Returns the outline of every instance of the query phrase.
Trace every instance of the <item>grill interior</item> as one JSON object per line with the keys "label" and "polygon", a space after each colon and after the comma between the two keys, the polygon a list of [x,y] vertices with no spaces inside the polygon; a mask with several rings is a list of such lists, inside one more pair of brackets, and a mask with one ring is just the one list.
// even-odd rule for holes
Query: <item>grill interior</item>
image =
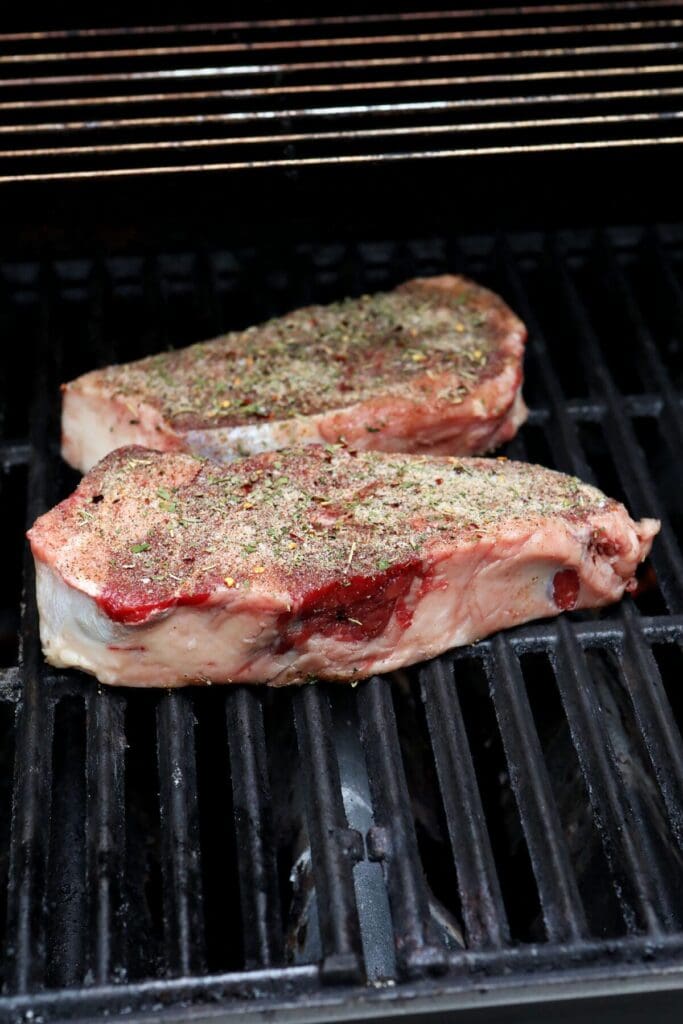
{"label": "grill interior", "polygon": [[0,182],[103,178],[276,168],[292,169],[443,158],[622,150],[624,157],[647,146],[681,144],[683,18],[680,5],[659,0],[513,5],[421,11],[379,11],[318,16],[254,17],[188,25],[3,32],[0,41]]}
{"label": "grill interior", "polygon": [[[683,436],[683,229],[653,226],[586,231],[277,243],[228,250],[215,246],[0,262],[1,514],[7,546],[0,586],[0,867],[1,1013],[11,1019],[80,1017],[194,1007],[194,1013],[244,1014],[244,1007],[321,1006],[382,1012],[425,993],[464,1006],[474,993],[494,997],[513,982],[579,991],[607,976],[649,985],[677,979],[683,943],[683,701],[680,684],[683,661],[683,518],[678,463]],[[72,489],[77,478],[58,458],[58,383],[85,370],[250,324],[302,304],[389,287],[408,276],[463,271],[501,292],[530,327],[525,390],[531,418],[505,453],[578,474],[626,502],[634,516],[656,515],[663,523],[637,597],[596,613],[575,613],[510,631],[396,676],[349,688],[312,686],[281,693],[235,687],[152,693],[105,690],[75,672],[58,673],[43,664],[38,642],[32,568],[20,542],[25,525]]]}

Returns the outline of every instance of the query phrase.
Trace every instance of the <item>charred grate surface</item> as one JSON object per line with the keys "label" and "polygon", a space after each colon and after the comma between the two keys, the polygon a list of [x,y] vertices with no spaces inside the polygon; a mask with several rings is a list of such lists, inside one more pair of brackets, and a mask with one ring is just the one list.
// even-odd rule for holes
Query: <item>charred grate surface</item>
{"label": "charred grate surface", "polygon": [[[581,982],[609,969],[641,979],[672,971],[683,953],[683,579],[680,451],[683,444],[683,229],[654,227],[490,238],[464,237],[220,251],[204,250],[0,264],[2,519],[8,554],[0,587],[0,921],[3,1018],[87,1016],[221,1002],[225,1014],[240,1012],[245,998],[271,1008],[283,1002],[398,998],[404,991],[461,994],[515,980]],[[303,303],[390,286],[408,275],[448,270],[468,272],[501,292],[530,324],[526,393],[532,416],[507,453],[576,473],[625,500],[636,515],[659,515],[663,524],[637,598],[614,608],[523,626],[399,675],[349,688],[309,687],[293,693],[220,688],[170,693],[107,691],[76,673],[56,673],[41,662],[30,559],[19,557],[23,527],[72,488],[75,478],[58,456],[58,382],[99,363],[132,357],[260,320]]]}
{"label": "charred grate surface", "polygon": [[455,4],[449,9],[414,10],[392,15],[365,5],[357,15],[221,21],[214,24],[6,33],[0,34],[0,182],[103,178],[280,167],[286,169],[425,159],[621,149],[626,152],[656,143],[680,146],[683,90],[683,21],[680,5],[662,0],[600,0],[515,6],[504,1],[493,5]]}

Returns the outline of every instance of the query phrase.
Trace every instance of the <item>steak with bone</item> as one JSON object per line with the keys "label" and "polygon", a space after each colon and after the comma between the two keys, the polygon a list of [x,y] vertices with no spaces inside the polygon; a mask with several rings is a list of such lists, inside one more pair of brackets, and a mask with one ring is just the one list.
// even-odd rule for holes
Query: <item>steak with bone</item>
{"label": "steak with bone", "polygon": [[351,452],[333,445],[265,453],[224,466],[192,456],[131,447],[112,452],[82,480],[74,494],[38,520],[28,534],[36,564],[41,636],[45,656],[53,666],[81,668],[106,683],[140,686],[172,686],[212,682],[298,683],[314,677],[349,681],[400,668],[516,624],[569,609],[600,606],[617,600],[634,585],[635,569],[646,556],[660,524],[651,519],[633,522],[622,505],[579,480],[541,467],[504,460]]}
{"label": "steak with bone", "polygon": [[62,452],[67,462],[84,473],[108,452],[122,445],[140,444],[160,450],[188,451],[221,460],[304,443],[337,443],[341,437],[358,449],[455,454],[483,453],[511,438],[527,414],[520,392],[526,328],[497,295],[463,277],[446,275],[409,281],[392,291],[322,306],[311,306],[251,328],[179,350],[88,373],[63,386]]}

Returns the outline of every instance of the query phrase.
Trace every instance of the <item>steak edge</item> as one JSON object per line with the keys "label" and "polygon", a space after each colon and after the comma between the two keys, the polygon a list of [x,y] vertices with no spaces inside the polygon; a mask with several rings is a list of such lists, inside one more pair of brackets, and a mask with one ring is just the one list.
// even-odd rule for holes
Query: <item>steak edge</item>
{"label": "steak edge", "polygon": [[180,686],[192,683],[251,682],[279,685],[316,678],[352,681],[421,661],[504,628],[569,609],[598,606],[618,600],[634,583],[634,571],[648,553],[660,524],[652,519],[633,522],[622,505],[574,478],[536,466],[502,460],[349,452],[339,446],[309,446],[220,465],[185,454],[164,454],[136,447],[114,451],[83,479],[74,494],[38,520],[28,534],[36,566],[41,638],[46,660],[58,667],[78,667],[105,683],[138,686]]}
{"label": "steak edge", "polygon": [[337,443],[341,437],[358,449],[454,454],[487,452],[512,437],[527,415],[520,391],[526,328],[499,296],[461,276],[445,275],[411,280],[389,292],[300,309],[260,325],[179,350],[91,372],[63,386],[62,453],[67,462],[84,473],[110,451],[122,445],[139,444],[160,450],[194,452],[220,461],[304,443]]}

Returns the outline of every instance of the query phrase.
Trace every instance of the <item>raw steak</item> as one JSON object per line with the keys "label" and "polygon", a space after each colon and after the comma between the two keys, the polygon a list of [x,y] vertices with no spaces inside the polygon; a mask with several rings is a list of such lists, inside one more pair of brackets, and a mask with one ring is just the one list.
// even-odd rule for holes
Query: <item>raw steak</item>
{"label": "raw steak", "polygon": [[184,454],[163,454],[136,447],[114,451],[85,477],[74,494],[36,522],[29,535],[36,564],[42,643],[47,660],[58,667],[75,666],[95,674],[102,682],[144,686],[172,686],[203,682],[265,682],[276,685],[318,678],[353,680],[413,663],[506,627],[565,609],[596,606],[619,600],[660,527],[655,520],[632,521],[623,506],[576,479],[540,467],[500,460],[348,452],[339,446],[304,446],[297,450],[266,453],[225,466]]}
{"label": "raw steak", "polygon": [[360,449],[460,454],[486,452],[512,437],[527,414],[520,394],[525,327],[498,296],[463,277],[445,276],[411,280],[393,291],[323,306],[312,306],[252,328],[180,350],[88,373],[63,387],[62,453],[70,464],[84,472],[115,447],[140,443],[158,450],[186,450],[222,461],[302,443],[346,441]]}

